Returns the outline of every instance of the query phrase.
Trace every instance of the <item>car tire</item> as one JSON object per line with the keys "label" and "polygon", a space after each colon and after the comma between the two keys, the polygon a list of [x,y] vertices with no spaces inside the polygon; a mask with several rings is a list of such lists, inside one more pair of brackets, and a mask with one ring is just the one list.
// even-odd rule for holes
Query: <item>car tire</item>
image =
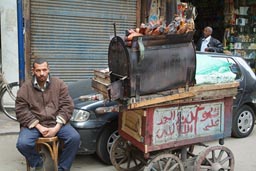
{"label": "car tire", "polygon": [[255,119],[255,113],[251,107],[247,105],[243,105],[243,106],[239,108],[239,109],[235,111],[233,115],[232,130],[232,137],[240,138],[244,138],[250,135],[251,132],[253,131]]}
{"label": "car tire", "polygon": [[104,128],[97,141],[96,152],[97,156],[100,158],[102,162],[108,165],[110,165],[112,164],[110,159],[110,155],[109,153],[114,141],[119,137],[118,131],[118,127],[117,122],[113,122]]}

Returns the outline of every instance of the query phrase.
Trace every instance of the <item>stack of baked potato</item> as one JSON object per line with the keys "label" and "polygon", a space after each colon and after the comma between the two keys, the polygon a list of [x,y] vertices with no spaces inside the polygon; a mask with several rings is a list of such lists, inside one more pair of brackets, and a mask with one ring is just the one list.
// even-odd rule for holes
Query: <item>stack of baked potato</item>
{"label": "stack of baked potato", "polygon": [[130,29],[126,30],[126,35],[125,40],[127,45],[129,46],[131,43],[130,41],[136,36],[145,36],[145,35],[149,36],[153,36],[167,34],[183,34],[194,30],[194,21],[191,17],[191,19],[187,19],[179,16],[176,16],[172,22],[168,25],[166,25],[163,21],[163,20],[152,21],[147,24],[143,23],[141,24],[139,28],[134,29]]}

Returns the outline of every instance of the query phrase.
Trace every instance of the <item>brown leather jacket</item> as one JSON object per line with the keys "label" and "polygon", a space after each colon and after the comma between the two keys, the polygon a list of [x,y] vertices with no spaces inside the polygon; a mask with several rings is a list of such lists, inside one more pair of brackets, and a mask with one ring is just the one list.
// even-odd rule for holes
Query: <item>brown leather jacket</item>
{"label": "brown leather jacket", "polygon": [[34,123],[39,121],[40,124],[47,127],[52,127],[56,125],[56,117],[59,116],[64,119],[66,124],[70,120],[74,107],[73,101],[69,95],[67,85],[61,80],[55,77],[50,77],[49,85],[47,87],[44,92],[34,86],[32,80],[28,80],[22,84],[17,94],[16,103],[16,111],[17,119],[20,123],[21,127],[26,127],[31,128],[31,126]]}

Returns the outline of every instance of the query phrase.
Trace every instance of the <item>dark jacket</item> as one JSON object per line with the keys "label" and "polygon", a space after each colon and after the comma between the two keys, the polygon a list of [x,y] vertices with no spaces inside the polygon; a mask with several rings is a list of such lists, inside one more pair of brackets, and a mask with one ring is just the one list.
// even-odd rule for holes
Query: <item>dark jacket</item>
{"label": "dark jacket", "polygon": [[[211,36],[209,43],[208,42],[208,47],[210,50],[210,52],[214,52],[223,53],[223,44],[218,40],[212,37]],[[201,46],[203,37],[201,37],[197,43],[196,48],[197,51],[200,51]]]}
{"label": "dark jacket", "polygon": [[17,94],[16,103],[16,111],[17,119],[20,123],[21,127],[30,127],[30,125],[38,121],[42,125],[48,127],[52,127],[56,125],[56,118],[58,115],[62,118],[67,122],[70,120],[73,111],[74,105],[72,100],[68,92],[68,88],[64,82],[58,78],[50,77],[49,85],[44,91],[38,90],[40,89],[34,87],[31,79],[23,83],[19,90]]}

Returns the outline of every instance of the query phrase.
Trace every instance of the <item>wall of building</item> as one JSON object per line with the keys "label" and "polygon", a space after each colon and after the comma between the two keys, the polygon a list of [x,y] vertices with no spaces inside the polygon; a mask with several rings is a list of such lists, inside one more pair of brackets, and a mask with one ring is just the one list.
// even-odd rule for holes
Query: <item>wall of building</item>
{"label": "wall of building", "polygon": [[2,55],[1,53],[2,59],[2,70],[5,74],[7,81],[12,82],[17,81],[19,80],[18,63],[18,46],[17,25],[17,0],[1,0],[0,2],[0,6],[1,34],[1,41]]}

